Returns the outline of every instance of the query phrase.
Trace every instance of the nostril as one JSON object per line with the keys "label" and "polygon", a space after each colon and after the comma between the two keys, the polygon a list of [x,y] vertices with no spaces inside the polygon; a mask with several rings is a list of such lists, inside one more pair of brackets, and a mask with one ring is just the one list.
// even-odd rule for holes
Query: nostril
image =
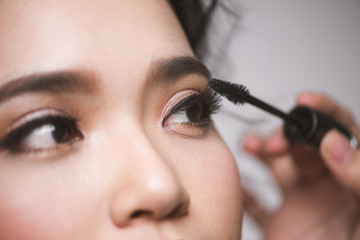
{"label": "nostril", "polygon": [[145,216],[147,216],[151,215],[151,212],[150,211],[142,210],[138,210],[131,214],[131,218],[137,218]]}
{"label": "nostril", "polygon": [[143,218],[143,217],[147,218],[151,218],[155,219],[159,218],[160,219],[165,218],[169,219],[172,218],[176,218],[181,217],[187,214],[188,213],[187,209],[188,211],[189,202],[187,201],[183,201],[185,202],[181,202],[168,212],[166,211],[162,213],[164,214],[159,214],[159,213],[155,215],[155,212],[147,210],[138,210],[133,212],[130,216],[131,219]]}
{"label": "nostril", "polygon": [[187,206],[184,206],[186,205],[182,203],[180,204],[170,212],[167,216],[167,218],[176,218],[181,217],[187,214]]}
{"label": "nostril", "polygon": [[181,208],[181,205],[179,205],[171,211],[167,216],[169,218],[177,218],[175,217],[179,216],[179,212]]}

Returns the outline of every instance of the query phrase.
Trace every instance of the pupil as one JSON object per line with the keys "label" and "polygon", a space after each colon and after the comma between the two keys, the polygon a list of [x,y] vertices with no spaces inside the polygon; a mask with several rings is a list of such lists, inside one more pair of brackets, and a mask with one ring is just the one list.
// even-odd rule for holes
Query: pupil
{"label": "pupil", "polygon": [[199,121],[201,120],[203,111],[203,107],[201,103],[196,103],[192,105],[186,110],[186,113],[189,120],[194,122]]}
{"label": "pupil", "polygon": [[68,127],[64,124],[60,124],[56,126],[55,125],[55,129],[52,133],[53,136],[56,142],[60,143],[67,142],[69,138],[69,131]]}

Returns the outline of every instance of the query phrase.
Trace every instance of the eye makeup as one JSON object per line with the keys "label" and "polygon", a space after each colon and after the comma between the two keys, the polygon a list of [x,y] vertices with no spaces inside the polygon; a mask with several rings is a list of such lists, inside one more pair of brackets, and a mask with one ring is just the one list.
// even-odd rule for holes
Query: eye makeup
{"label": "eye makeup", "polygon": [[193,90],[184,90],[179,92],[172,97],[165,108],[163,115],[162,127],[171,131],[172,132],[177,133],[181,135],[198,138],[203,135],[212,123],[211,115],[215,113],[220,108],[220,99],[216,93],[209,88],[201,91]]}
{"label": "eye makeup", "polygon": [[[72,149],[73,144],[84,139],[84,137],[78,125],[78,120],[62,110],[55,108],[48,107],[40,109],[24,114],[14,121],[5,133],[0,141],[0,153],[18,154],[25,153],[42,153],[42,156],[53,156]],[[202,137],[206,131],[212,124],[211,115],[218,110],[220,99],[216,92],[207,87],[199,90],[191,89],[187,89],[177,92],[167,103],[161,116],[161,126],[165,129],[183,136],[198,138]]]}
{"label": "eye makeup", "polygon": [[32,152],[32,153],[55,150],[58,150],[62,147],[70,146],[73,143],[84,138],[78,127],[77,120],[60,110],[54,109],[41,109],[27,114],[14,123],[12,127],[4,138],[0,141],[0,149],[14,154],[19,153],[27,153]]}

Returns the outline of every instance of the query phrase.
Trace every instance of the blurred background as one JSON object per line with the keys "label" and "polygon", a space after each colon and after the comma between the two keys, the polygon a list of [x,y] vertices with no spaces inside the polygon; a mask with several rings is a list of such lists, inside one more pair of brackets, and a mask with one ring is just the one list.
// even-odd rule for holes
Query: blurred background
{"label": "blurred background", "polygon": [[[217,29],[210,33],[212,45],[219,45],[207,62],[216,77],[243,84],[248,87],[253,95],[276,106],[285,111],[290,110],[294,105],[297,94],[304,90],[311,90],[328,94],[349,108],[359,121],[360,114],[360,0],[271,0],[233,0],[234,7],[230,8],[241,18],[234,21],[225,11],[218,11],[215,23]],[[248,132],[259,132],[266,135],[273,129],[281,124],[280,120],[250,106],[235,107],[224,100],[222,111],[215,118],[216,125],[237,160],[243,183],[254,195],[258,197],[267,209],[274,210],[281,204],[281,195],[271,176],[264,165],[242,151],[241,143],[242,138]],[[252,219],[246,215],[243,230],[243,240],[258,240],[263,239],[262,233]]]}

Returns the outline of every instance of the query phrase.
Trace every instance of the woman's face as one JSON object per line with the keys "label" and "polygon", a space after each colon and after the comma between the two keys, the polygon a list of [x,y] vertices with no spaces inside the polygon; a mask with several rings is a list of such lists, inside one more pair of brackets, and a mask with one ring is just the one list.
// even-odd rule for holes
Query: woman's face
{"label": "woman's face", "polygon": [[69,239],[240,239],[242,207],[240,185],[236,166],[231,155],[210,122],[210,113],[217,107],[213,94],[207,90],[207,73],[205,68],[195,59],[179,23],[165,0],[31,0],[27,1],[7,0],[0,2],[0,198],[0,240],[34,239],[38,240]]}

